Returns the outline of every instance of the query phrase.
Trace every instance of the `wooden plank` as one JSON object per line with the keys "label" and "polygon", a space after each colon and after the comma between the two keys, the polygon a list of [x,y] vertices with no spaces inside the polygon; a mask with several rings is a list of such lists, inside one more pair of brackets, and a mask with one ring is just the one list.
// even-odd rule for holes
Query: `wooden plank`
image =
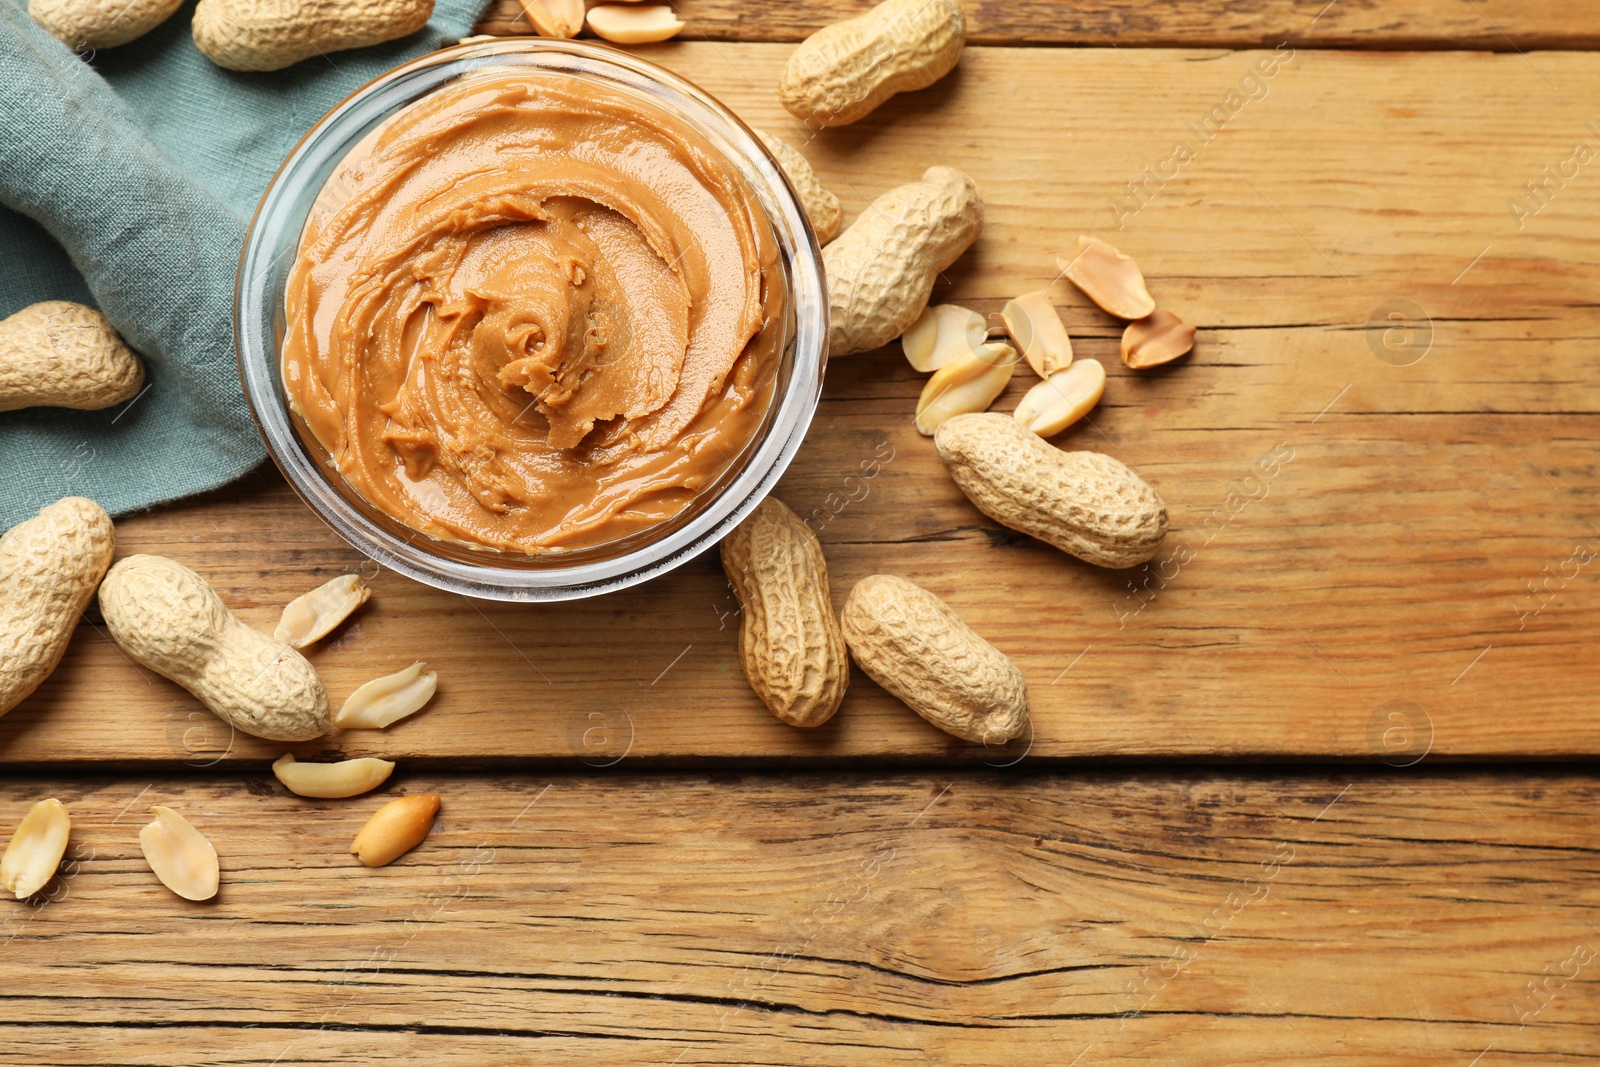
{"label": "wooden plank", "polygon": [[[1151,569],[1103,573],[988,523],[958,493],[909,419],[920,382],[895,351],[835,361],[810,439],[779,494],[818,525],[833,568],[836,605],[862,575],[889,569],[928,585],[1023,667],[1037,723],[1028,759],[1122,756],[1546,757],[1600,753],[1595,662],[1585,643],[1600,610],[1591,515],[1600,479],[1593,442],[1600,399],[1593,278],[1600,205],[1586,169],[1519,230],[1505,202],[1587,133],[1585,105],[1600,89],[1600,59],[1576,54],[1538,56],[1558,95],[1517,55],[1305,53],[1118,232],[1106,202],[1247,71],[1257,55],[973,49],[948,84],[894,101],[859,125],[818,135],[805,150],[852,210],[937,161],[975,174],[987,200],[986,234],[935,293],[993,314],[1007,296],[1051,283],[1054,255],[1086,231],[1108,235],[1143,262],[1159,299],[1202,327],[1197,354],[1166,372],[1135,378],[1116,361],[1117,326],[1058,281],[1052,289],[1084,356],[1100,359],[1112,373],[1102,409],[1060,443],[1119,454],[1158,483],[1174,519],[1168,549]],[[798,732],[771,721],[746,688],[735,657],[733,603],[711,553],[645,588],[579,604],[534,608],[472,603],[381,574],[373,603],[314,659],[338,701],[360,682],[422,656],[441,670],[442,691],[433,709],[383,735],[336,737],[303,749],[459,760],[770,759],[900,758],[1002,763],[1020,757],[946,739],[857,674],[840,716],[820,731]],[[279,747],[227,734],[177,687],[132,670],[98,628],[83,628],[54,679],[0,723],[3,761],[262,759]],[[285,601],[331,575],[364,565],[267,474],[208,498],[121,523],[122,550],[167,553],[207,573],[247,622],[269,629]],[[650,53],[699,79],[755,123],[787,132],[769,86],[785,47],[681,43]],[[1381,361],[1385,309],[1399,299],[1426,310],[1432,349],[1408,367]],[[1018,379],[997,408],[1007,410],[1029,382]]]}
{"label": "wooden plank", "polygon": [[[557,776],[544,780],[403,774],[400,789],[443,793],[442,818],[427,843],[392,867],[368,872],[344,853],[351,834],[380,798],[311,803],[254,780],[5,781],[0,787],[0,823],[9,826],[37,795],[59,794],[74,814],[73,867],[36,905],[2,902],[7,942],[0,956],[0,1062],[182,1063],[504,1062],[917,1064],[1018,1063],[1366,1064],[1596,1062],[1597,867],[1592,814],[1600,792],[1593,777],[1542,773],[1516,777],[1413,773],[1294,777],[914,776]],[[204,905],[179,900],[159,886],[140,858],[135,834],[152,802],[176,804],[217,844],[225,874],[220,898]]]}
{"label": "wooden plank", "polygon": [[[1482,49],[1507,52],[1554,48],[1593,48],[1600,44],[1600,27],[1583,5],[1486,0],[1465,4],[1436,0],[1409,3],[1401,10],[1369,0],[1336,0],[1332,3],[1271,0],[1221,5],[1194,0],[1153,5],[1127,0],[1079,0],[1064,4],[1041,0],[1016,0],[1010,3],[963,4],[970,44],[1019,46],[1048,45],[1144,47],[1272,47],[1287,40],[1304,47],[1382,49]],[[688,24],[683,36],[690,40],[767,42],[800,40],[824,26],[871,8],[871,0],[815,0],[806,4],[742,3],[737,0],[678,0],[673,6]],[[524,36],[533,32],[518,0],[490,0],[475,32]]]}

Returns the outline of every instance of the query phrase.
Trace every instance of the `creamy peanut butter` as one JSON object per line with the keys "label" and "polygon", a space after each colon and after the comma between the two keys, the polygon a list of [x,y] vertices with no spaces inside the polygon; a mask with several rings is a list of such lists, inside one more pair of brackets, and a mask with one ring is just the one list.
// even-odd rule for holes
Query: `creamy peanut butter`
{"label": "creamy peanut butter", "polygon": [[655,104],[613,89],[545,74],[497,72],[438,91],[392,117],[342,164],[307,224],[287,287],[281,376],[291,405],[352,487],[380,510],[429,535],[527,554],[602,544],[671,518],[736,462],[754,438],[771,400],[786,325],[785,291],[775,238],[758,201],[734,166],[699,133]]}

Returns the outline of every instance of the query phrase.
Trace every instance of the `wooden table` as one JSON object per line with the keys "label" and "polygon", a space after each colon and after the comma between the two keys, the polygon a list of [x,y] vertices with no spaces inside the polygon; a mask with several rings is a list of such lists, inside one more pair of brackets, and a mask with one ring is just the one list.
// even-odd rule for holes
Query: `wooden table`
{"label": "wooden table", "polygon": [[[838,604],[860,576],[893,570],[932,588],[1021,666],[1033,694],[1034,735],[998,750],[939,735],[858,673],[836,720],[806,733],[772,721],[745,686],[735,655],[736,607],[712,553],[640,589],[581,604],[521,608],[448,597],[382,571],[329,534],[270,469],[205,498],[119,523],[120,551],[169,554],[206,574],[247,622],[269,629],[284,601],[337,573],[365,569],[374,601],[312,656],[336,702],[365,679],[424,657],[442,676],[434,706],[381,736],[337,735],[294,748],[304,758],[376,753],[401,763],[384,794],[440,791],[445,807],[430,841],[391,868],[362,870],[345,848],[379,797],[319,803],[285,795],[265,766],[283,747],[231,733],[183,691],[124,660],[91,614],[52,680],[0,723],[0,829],[7,833],[33,799],[58,795],[74,813],[72,861],[41,899],[0,909],[0,1063],[840,1064],[1535,1064],[1600,1062],[1600,868],[1591,759],[1600,749],[1592,634],[1600,618],[1599,407],[1600,65],[1600,21],[1577,5],[1451,0],[1143,4],[1114,0],[969,5],[972,43],[954,75],[838,131],[796,129],[773,90],[791,42],[865,4],[683,0],[684,40],[642,50],[803,149],[850,212],[937,162],[973,173],[986,198],[986,231],[934,294],[993,314],[1009,296],[1050,283],[1077,346],[1111,372],[1103,405],[1060,443],[1119,455],[1158,484],[1174,519],[1166,550],[1150,568],[1101,572],[987,522],[957,493],[910,419],[920,381],[894,348],[834,362],[811,436],[779,494],[821,530]],[[1141,261],[1159,300],[1202,328],[1196,354],[1163,373],[1134,376],[1116,358],[1118,326],[1058,280],[1053,258],[1084,232],[1104,235]],[[153,802],[179,806],[218,844],[225,887],[211,904],[183,903],[157,884],[140,857],[136,833]],[[496,0],[484,28],[525,33],[514,4]],[[1195,152],[1172,174],[1176,142]]]}

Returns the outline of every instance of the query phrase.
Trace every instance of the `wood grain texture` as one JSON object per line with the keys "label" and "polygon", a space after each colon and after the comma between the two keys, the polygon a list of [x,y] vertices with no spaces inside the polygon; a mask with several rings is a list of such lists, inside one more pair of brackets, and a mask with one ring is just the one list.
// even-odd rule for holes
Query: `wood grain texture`
{"label": "wood grain texture", "polygon": [[[986,232],[935,292],[993,315],[1007,296],[1050,284],[1081,354],[1104,361],[1111,375],[1101,409],[1058,441],[1123,457],[1159,486],[1173,517],[1167,548],[1150,569],[1104,573],[989,523],[959,495],[910,419],[921,382],[895,350],[834,361],[812,434],[778,494],[820,530],[839,606],[857,578],[890,569],[945,597],[974,628],[1020,664],[1032,692],[1035,736],[1013,753],[948,740],[856,673],[842,711],[823,729],[802,733],[772,721],[746,687],[735,660],[736,607],[712,553],[643,588],[583,603],[535,608],[473,603],[381,574],[372,603],[313,657],[337,703],[359,683],[422,657],[440,671],[441,694],[430,710],[382,735],[348,734],[296,750],[479,761],[900,758],[974,763],[1103,756],[1431,758],[1590,755],[1600,752],[1597,670],[1587,639],[1600,610],[1595,451],[1600,325],[1593,289],[1600,223],[1599,177],[1584,168],[1518,228],[1507,201],[1592,133],[1588,103],[1600,96],[1600,57],[1572,54],[1514,55],[1300,52],[1118,232],[1108,202],[1232,89],[1262,54],[974,49],[939,87],[897,98],[862,123],[807,139],[804,150],[851,211],[937,162],[970,170],[987,199]],[[82,627],[55,677],[0,723],[0,761],[265,759],[279,747],[232,737],[178,688],[134,670],[96,627]],[[121,550],[166,553],[206,574],[249,623],[270,630],[283,603],[335,574],[364,565],[268,473],[207,498],[120,523]],[[1143,263],[1158,300],[1201,328],[1196,353],[1162,372],[1136,377],[1116,360],[1117,325],[1054,277],[1054,257],[1083,231],[1106,235]],[[795,139],[770,91],[786,46],[677,43],[647,53],[700,81],[754,123]],[[1408,313],[1420,361],[1399,367],[1383,344],[1390,307]],[[1020,375],[996,408],[1007,411],[1030,382]]]}
{"label": "wood grain texture", "polygon": [[[1246,779],[1207,775],[1119,780],[1098,776],[620,776],[593,772],[534,780],[408,773],[402,766],[391,787],[441,792],[445,803],[430,839],[390,868],[364,870],[345,853],[351,835],[382,797],[308,802],[254,779],[0,782],[0,823],[9,826],[36,796],[59,795],[73,813],[72,866],[35,903],[0,902],[0,1063],[348,1063],[400,1058],[426,1063],[1062,1065],[1066,1063],[1329,1064],[1471,1063],[1590,1063],[1600,1059],[1593,1014],[1600,970],[1592,777],[1397,773]],[[217,845],[224,874],[220,897],[204,905],[179,900],[155,882],[135,841],[152,802],[177,806]]]}
{"label": "wood grain texture", "polygon": [[[964,5],[969,43],[989,45],[1061,45],[1097,47],[1270,47],[1287,40],[1305,47],[1383,49],[1482,49],[1504,51],[1557,48],[1594,48],[1600,41],[1600,27],[1585,6],[1548,1],[1480,0],[1469,3],[1429,0],[1397,6],[1376,0],[1318,0],[1309,4],[1292,0],[1181,0],[1160,5],[1133,0],[984,0]],[[859,14],[872,6],[871,0],[816,0],[806,3],[754,4],[737,0],[678,0],[672,6],[688,24],[682,36],[690,40],[769,42],[800,40],[827,24]],[[533,32],[517,0],[490,0],[475,32],[522,36]]]}

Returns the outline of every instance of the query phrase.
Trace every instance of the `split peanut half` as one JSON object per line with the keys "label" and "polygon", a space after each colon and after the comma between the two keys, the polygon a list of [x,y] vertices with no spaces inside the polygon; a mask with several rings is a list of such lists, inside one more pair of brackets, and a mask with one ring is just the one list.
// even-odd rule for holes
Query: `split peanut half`
{"label": "split peanut half", "polygon": [[364,866],[375,867],[387,865],[422,842],[430,831],[441,802],[439,794],[423,794],[398,798],[387,803],[372,815],[353,840],[350,850]]}
{"label": "split peanut half", "polygon": [[1103,394],[1106,378],[1103,366],[1096,360],[1084,359],[1036,384],[1025,394],[1014,413],[1015,418],[1041,437],[1053,436],[1083,418],[1099,401]]}
{"label": "split peanut half", "polygon": [[586,23],[596,35],[608,41],[621,44],[637,44],[664,41],[674,36],[684,28],[685,23],[677,18],[673,8],[668,5],[603,4],[588,10]]}
{"label": "split peanut half", "polygon": [[524,13],[541,36],[568,39],[576,37],[583,27],[585,15],[585,6],[583,0],[520,0]]}
{"label": "split peanut half", "polygon": [[953,304],[944,304],[927,307],[901,338],[901,345],[908,361],[915,370],[926,373],[938,370],[957,358],[981,347],[985,342],[987,330],[983,318],[975,311]]}
{"label": "split peanut half", "polygon": [[296,649],[302,649],[324,637],[369,599],[370,591],[357,575],[341,575],[290,602],[285,608],[273,636]]}
{"label": "split peanut half", "polygon": [[0,886],[22,900],[38,892],[53,878],[63,857],[70,833],[70,817],[59,800],[52,798],[37,802],[23,818],[0,859]]}
{"label": "split peanut half", "polygon": [[220,873],[217,855],[210,841],[180,814],[172,809],[158,805],[151,809],[156,818],[140,830],[140,845],[148,864],[161,882],[174,893],[186,899],[200,901],[214,897],[218,890]]}
{"label": "split peanut half", "polygon": [[926,384],[918,401],[915,424],[920,433],[931,436],[942,422],[956,415],[984,411],[1003,391],[1013,375],[1016,363],[1016,352],[1004,343],[989,343],[969,351],[936,371]]}
{"label": "split peanut half", "polygon": [[1001,311],[1001,317],[1008,335],[1017,349],[1036,374],[1043,380],[1066,368],[1073,362],[1072,345],[1064,324],[1045,290],[1039,290],[1024,294],[1008,302]]}
{"label": "split peanut half", "polygon": [[371,791],[387,780],[395,766],[393,762],[372,758],[360,758],[326,764],[298,762],[292,754],[286,754],[272,764],[273,773],[285,787],[297,795],[316,798],[348,798]]}
{"label": "split peanut half", "polygon": [[1132,369],[1146,369],[1172,361],[1192,350],[1196,331],[1174,313],[1158,308],[1147,317],[1128,323],[1121,340],[1121,355],[1124,363]]}
{"label": "split peanut half", "polygon": [[1080,236],[1078,248],[1073,258],[1057,257],[1058,266],[1064,275],[1104,310],[1118,317],[1131,320],[1143,318],[1155,311],[1155,303],[1149,292],[1141,271],[1136,262],[1103,240],[1087,236]]}
{"label": "split peanut half", "polygon": [[345,702],[333,720],[335,726],[348,729],[383,728],[420,710],[435,694],[437,687],[437,672],[426,670],[426,664],[419,660],[403,670],[368,682],[359,687]]}

